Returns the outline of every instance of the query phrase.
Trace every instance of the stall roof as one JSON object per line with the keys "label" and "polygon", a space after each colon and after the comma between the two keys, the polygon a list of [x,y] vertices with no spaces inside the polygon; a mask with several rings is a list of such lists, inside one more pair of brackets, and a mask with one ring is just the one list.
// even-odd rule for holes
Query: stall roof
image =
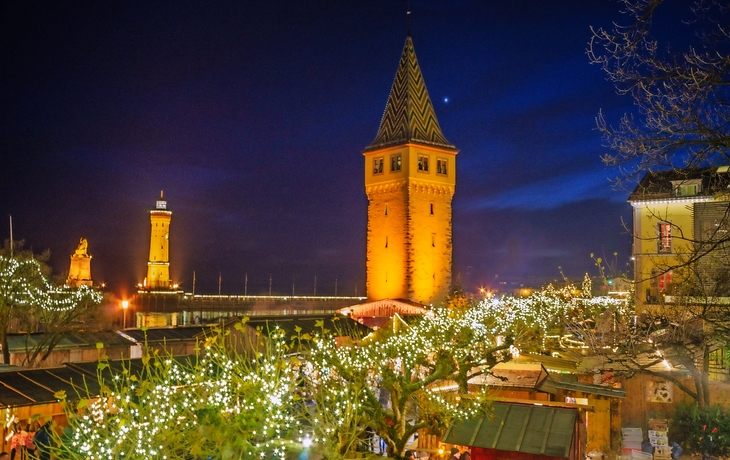
{"label": "stall roof", "polygon": [[[299,333],[304,334],[312,334],[318,332],[322,327],[331,331],[336,335],[359,336],[364,336],[371,332],[370,328],[359,323],[351,318],[337,314],[330,314],[328,315],[298,315],[289,317],[274,315],[270,316],[262,315],[257,315],[249,317],[246,322],[246,326],[254,329],[259,328],[263,331],[277,328],[282,330],[289,336],[295,335]],[[231,318],[222,326],[229,328],[240,322],[241,318]],[[198,337],[202,337],[205,335],[201,333]]]}
{"label": "stall roof", "polygon": [[[0,407],[15,406],[24,406],[57,402],[56,392],[64,390],[68,399],[92,397],[100,393],[100,385],[98,380],[99,370],[99,362],[87,362],[85,363],[67,363],[62,367],[27,370],[16,370],[0,372]],[[130,373],[140,375],[143,371],[142,359],[130,359],[128,360],[111,360],[104,363],[108,365],[101,373],[104,378],[111,378],[111,373],[127,369]],[[170,359],[181,363],[185,363],[195,358],[190,356],[170,357]]]}
{"label": "stall roof", "polygon": [[602,385],[598,385],[576,382],[557,381],[553,384],[560,389],[604,396],[619,398],[626,398],[626,390]]}
{"label": "stall roof", "polygon": [[[103,343],[105,347],[126,347],[132,344],[130,341],[114,332],[97,332],[88,331],[81,333],[71,333],[61,338],[59,342],[53,346],[55,350],[63,350],[87,348],[95,348],[97,343]],[[43,341],[43,333],[34,333],[30,334],[8,334],[8,348],[11,353],[24,353],[26,350],[26,344],[29,349],[37,347],[39,342]]]}
{"label": "stall roof", "polygon": [[[54,393],[60,391],[65,391],[68,397],[71,398],[77,394],[86,396],[86,390],[80,381],[75,385],[52,372],[56,369],[36,369],[34,370],[24,370],[17,373],[30,381],[45,388]],[[79,376],[73,380],[78,380],[81,376]]]}
{"label": "stall roof", "polygon": [[182,327],[170,327],[158,328],[136,329],[126,329],[120,332],[120,335],[129,337],[139,343],[168,342],[193,341],[202,333],[210,330],[214,327],[210,326],[184,326]]}
{"label": "stall roof", "polygon": [[450,426],[443,439],[444,443],[483,448],[567,458],[569,457],[572,444],[577,413],[576,409],[513,403],[496,402],[492,403],[492,412],[489,416],[461,421]]}
{"label": "stall roof", "polygon": [[7,386],[0,381],[0,405],[5,406],[11,406],[28,405],[36,403],[31,399],[23,395],[20,391],[13,388]]}

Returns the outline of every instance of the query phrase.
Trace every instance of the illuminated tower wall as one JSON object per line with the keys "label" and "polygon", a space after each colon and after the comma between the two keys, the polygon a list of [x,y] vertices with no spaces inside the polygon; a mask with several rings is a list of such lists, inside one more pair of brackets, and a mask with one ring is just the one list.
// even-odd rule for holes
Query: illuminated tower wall
{"label": "illuminated tower wall", "polygon": [[365,186],[368,199],[367,260],[367,295],[369,300],[376,300],[402,298],[426,304],[439,304],[450,292],[452,267],[452,211],[451,204],[455,188],[455,161],[458,150],[443,137],[417,62],[411,39],[408,36],[376,139],[363,152],[365,160]]}
{"label": "illuminated tower wall", "polygon": [[150,211],[151,232],[150,237],[150,246],[147,276],[147,288],[152,289],[166,289],[170,288],[169,262],[169,243],[171,215],[171,211],[167,210],[167,203],[163,199],[163,194],[161,193],[160,199],[156,201],[155,209]]}

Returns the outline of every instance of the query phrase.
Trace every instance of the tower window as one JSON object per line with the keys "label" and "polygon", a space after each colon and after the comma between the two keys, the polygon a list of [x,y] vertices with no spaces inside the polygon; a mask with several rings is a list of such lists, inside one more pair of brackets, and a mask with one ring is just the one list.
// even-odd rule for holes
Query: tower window
{"label": "tower window", "polygon": [[418,158],[418,164],[417,162],[418,171],[427,172],[429,171],[429,157],[425,155],[419,155]]}
{"label": "tower window", "polygon": [[432,247],[435,247],[435,234],[432,234]]}
{"label": "tower window", "polygon": [[430,203],[430,214],[433,215],[434,213],[434,204],[432,203]]}
{"label": "tower window", "polygon": [[437,174],[442,175],[447,175],[447,166],[448,162],[447,159],[443,158],[438,158],[437,161]]}
{"label": "tower window", "polygon": [[389,207],[386,203],[385,208],[385,215],[388,215],[389,213]]}
{"label": "tower window", "polygon": [[384,158],[382,157],[378,157],[373,160],[373,173],[374,175],[381,174],[383,173],[384,167]]}
{"label": "tower window", "polygon": [[667,222],[659,222],[658,225],[658,253],[672,253],[672,246],[671,223]]}
{"label": "tower window", "polygon": [[390,171],[393,172],[401,171],[402,163],[402,158],[400,154],[396,155],[393,155],[390,157],[391,163]]}
{"label": "tower window", "polygon": [[388,238],[386,235],[385,244],[386,249],[388,246]]}

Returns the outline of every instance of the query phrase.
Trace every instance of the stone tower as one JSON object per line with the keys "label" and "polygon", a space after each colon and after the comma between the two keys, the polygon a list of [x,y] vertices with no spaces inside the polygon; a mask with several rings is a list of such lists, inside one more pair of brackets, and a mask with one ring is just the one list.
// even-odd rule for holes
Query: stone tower
{"label": "stone tower", "polygon": [[365,161],[365,187],[368,200],[367,255],[367,294],[369,301],[401,298],[425,304],[438,304],[448,295],[451,284],[452,262],[452,212],[451,203],[455,188],[455,162],[458,151],[442,134],[417,61],[411,37],[407,36],[395,78],[377,134],[373,142],[363,150]]}
{"label": "stone tower", "polygon": [[161,191],[160,199],[156,201],[155,209],[150,210],[151,231],[150,238],[150,248],[146,284],[146,288],[151,290],[162,289],[169,289],[171,285],[169,271],[169,243],[171,215],[171,211],[167,210],[167,203],[163,198],[163,194]]}

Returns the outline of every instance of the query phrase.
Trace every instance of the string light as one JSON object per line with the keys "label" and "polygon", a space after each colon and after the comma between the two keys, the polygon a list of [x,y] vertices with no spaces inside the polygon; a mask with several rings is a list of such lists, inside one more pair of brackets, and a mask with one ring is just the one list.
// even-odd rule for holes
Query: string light
{"label": "string light", "polygon": [[[188,363],[156,355],[143,357],[143,372],[113,372],[101,362],[102,390],[99,398],[67,406],[72,436],[63,444],[59,458],[98,459],[139,458],[164,459],[224,450],[241,457],[282,458],[291,450],[304,444],[341,456],[355,448],[369,424],[393,447],[416,426],[442,430],[451,420],[473,417],[486,411],[487,393],[481,378],[496,362],[507,360],[532,348],[540,348],[548,337],[569,338],[547,332],[571,318],[583,318],[611,308],[624,311],[626,302],[608,298],[574,297],[575,289],[547,287],[524,298],[488,298],[462,310],[438,308],[397,328],[381,329],[366,339],[352,341],[346,346],[320,322],[315,332],[288,337],[281,329],[258,330],[243,356],[231,350],[230,332],[221,330],[206,339],[200,356]],[[477,391],[465,392],[468,383],[481,386]],[[390,407],[381,405],[385,392],[390,397]],[[243,322],[235,328],[250,335]],[[565,341],[569,346],[581,346],[579,341]]]}

